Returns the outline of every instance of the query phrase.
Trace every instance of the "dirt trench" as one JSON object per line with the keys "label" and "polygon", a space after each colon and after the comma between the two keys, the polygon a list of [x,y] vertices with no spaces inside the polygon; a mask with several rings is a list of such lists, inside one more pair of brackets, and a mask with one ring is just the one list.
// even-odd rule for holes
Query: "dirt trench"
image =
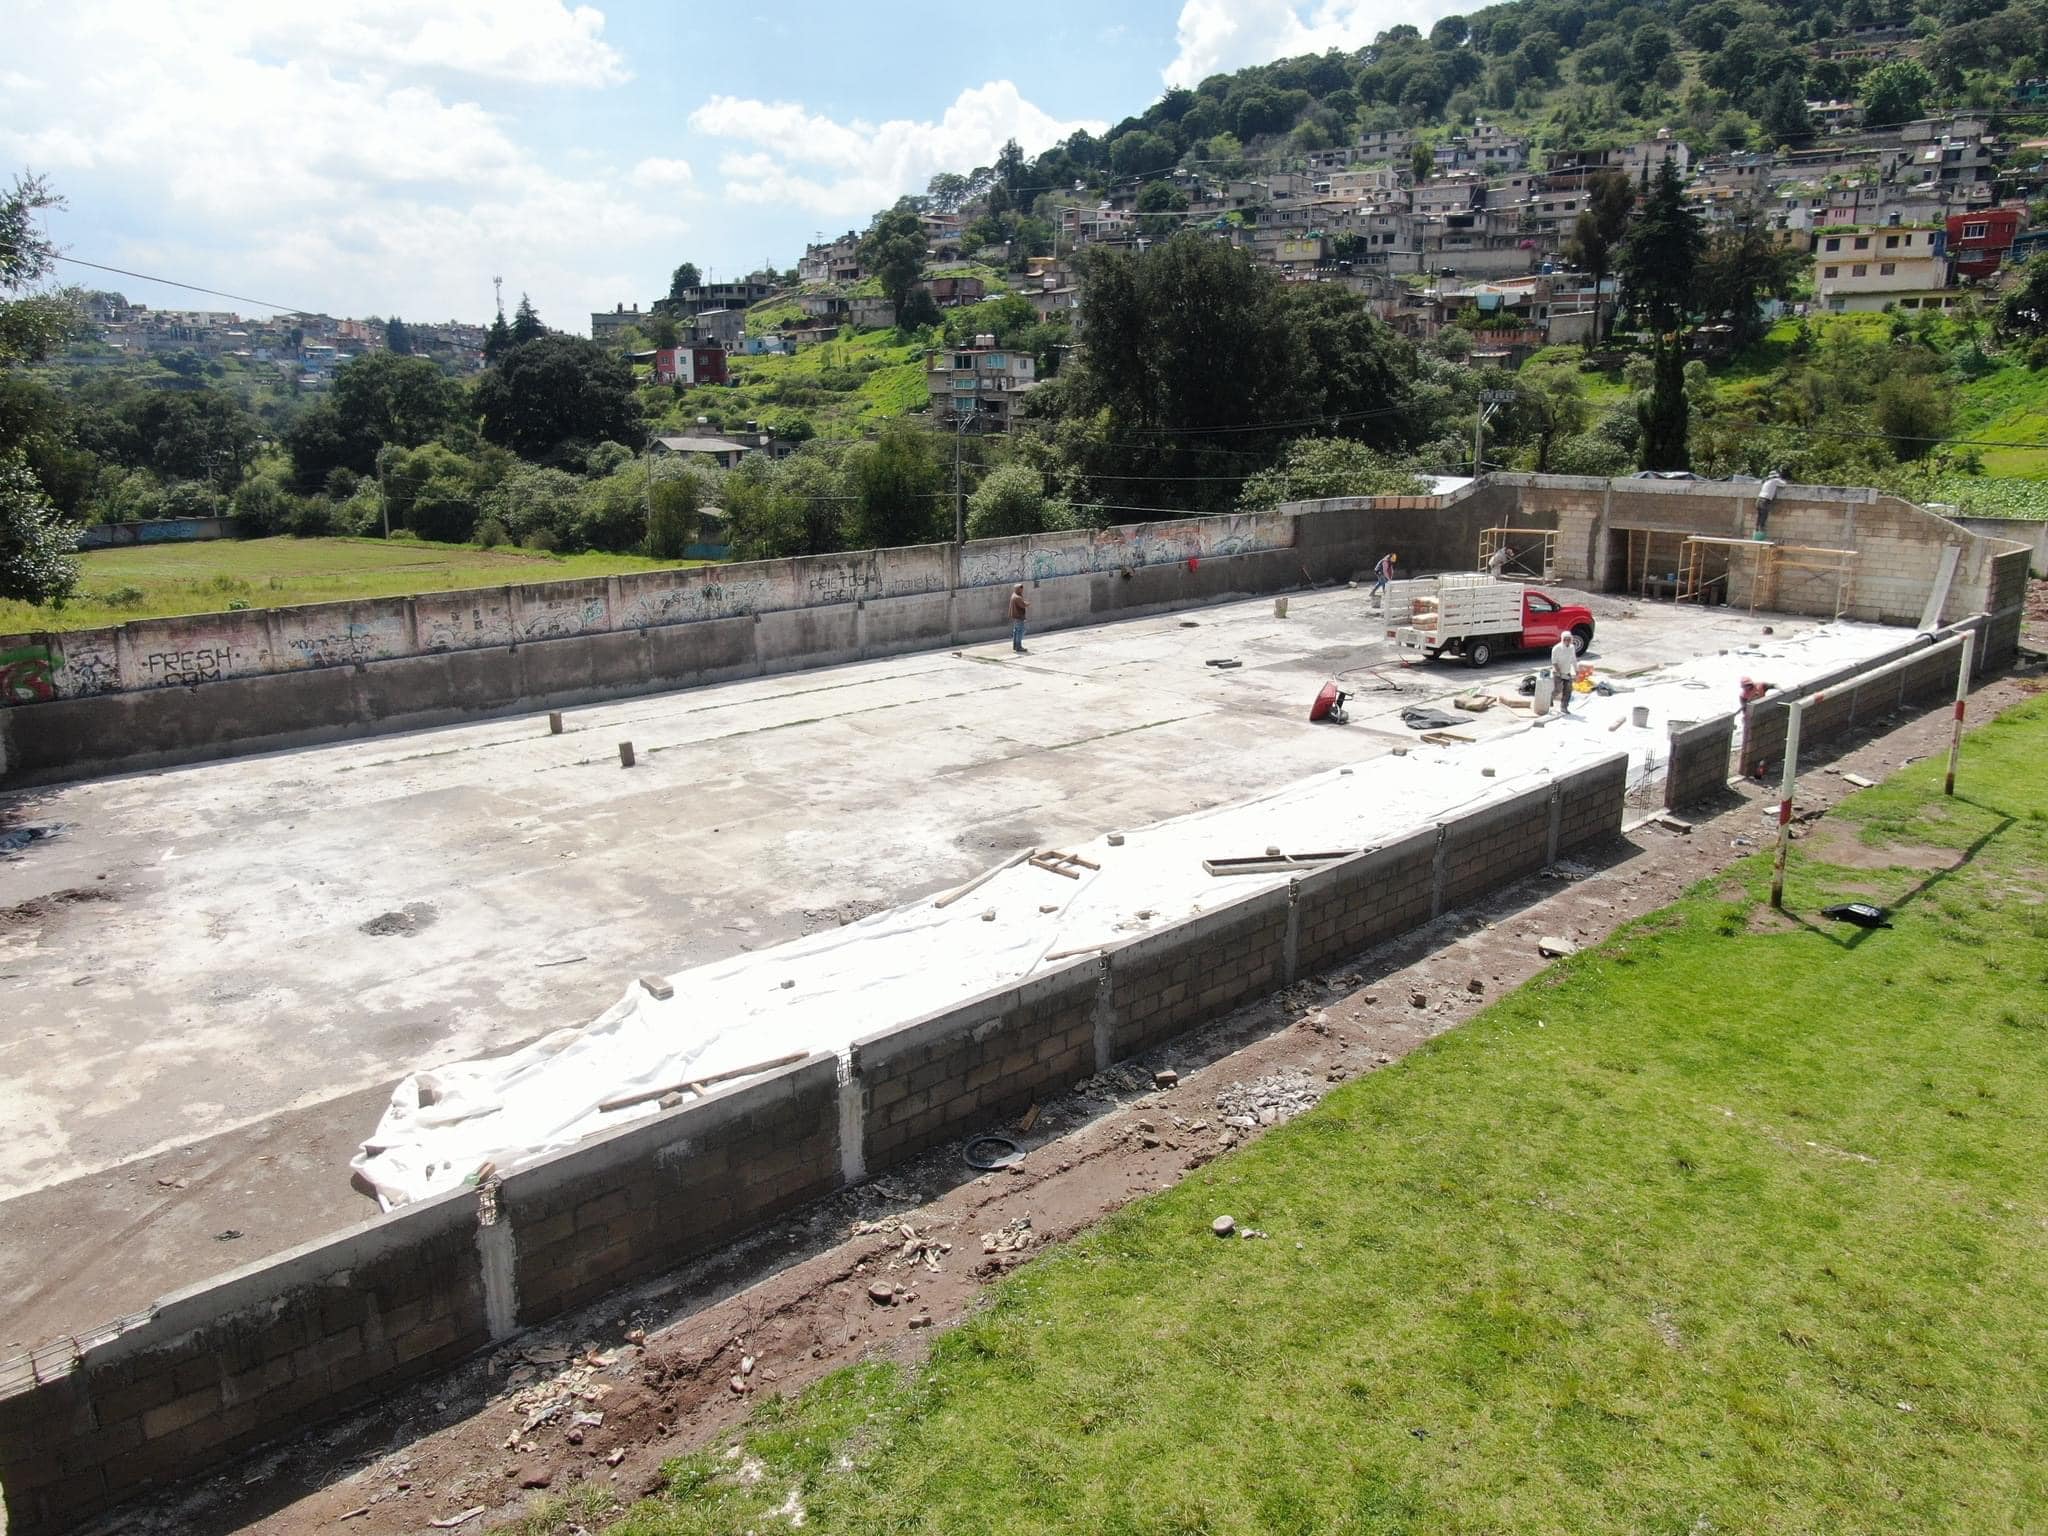
{"label": "dirt trench", "polygon": [[[1020,1164],[976,1175],[953,1143],[855,1189],[843,1191],[708,1258],[511,1341],[438,1379],[401,1390],[376,1407],[258,1454],[213,1477],[119,1512],[101,1527],[122,1532],[411,1535],[481,1506],[457,1531],[482,1533],[515,1518],[538,1498],[600,1486],[623,1506],[661,1486],[661,1463],[736,1426],[762,1393],[794,1393],[831,1371],[866,1358],[920,1361],[934,1332],[960,1321],[991,1282],[1136,1198],[1162,1188],[1312,1106],[1332,1085],[1391,1064],[1545,968],[1539,937],[1590,944],[1769,842],[1776,789],[1751,784],[1669,826],[1639,804],[1631,832],[1591,859],[1562,865],[1112,1069],[1038,1109],[1028,1131],[998,1126],[1026,1148]],[[1844,773],[1880,780],[1906,763],[1946,750],[1950,720],[1945,709],[1852,738],[1801,778],[1799,809],[1821,813],[1853,790]],[[1972,697],[1978,722],[2039,690],[2040,680],[2024,673],[1993,682]],[[1839,851],[1833,828],[1808,820],[1803,830]]]}

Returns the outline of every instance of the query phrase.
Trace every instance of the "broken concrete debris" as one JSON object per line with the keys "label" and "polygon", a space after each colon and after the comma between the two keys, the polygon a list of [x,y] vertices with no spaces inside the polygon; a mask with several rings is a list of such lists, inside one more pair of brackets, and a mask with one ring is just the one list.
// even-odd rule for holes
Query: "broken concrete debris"
{"label": "broken concrete debris", "polygon": [[1227,1214],[1218,1216],[1212,1223],[1211,1231],[1219,1238],[1230,1238],[1234,1236],[1236,1231],[1234,1218]]}
{"label": "broken concrete debris", "polygon": [[1559,958],[1575,954],[1579,947],[1573,940],[1564,937],[1547,935],[1539,938],[1538,945],[1539,954],[1547,958]]}

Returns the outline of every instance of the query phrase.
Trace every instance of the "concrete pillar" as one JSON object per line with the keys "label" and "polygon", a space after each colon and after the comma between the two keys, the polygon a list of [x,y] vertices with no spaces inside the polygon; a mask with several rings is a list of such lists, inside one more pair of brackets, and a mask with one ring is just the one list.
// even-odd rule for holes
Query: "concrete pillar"
{"label": "concrete pillar", "polygon": [[1287,890],[1287,918],[1283,949],[1283,972],[1285,984],[1291,985],[1297,978],[1299,937],[1300,882],[1298,878],[1290,880]]}
{"label": "concrete pillar", "polygon": [[1096,1073],[1104,1071],[1114,1063],[1114,1025],[1112,956],[1106,953],[1097,957],[1097,991],[1093,1019],[1093,1046]]}
{"label": "concrete pillar", "polygon": [[480,1261],[487,1329],[491,1340],[504,1340],[519,1331],[516,1277],[516,1240],[511,1225],[497,1205],[497,1181],[489,1180],[479,1191],[479,1210],[476,1243]]}
{"label": "concrete pillar", "polygon": [[842,1183],[850,1186],[864,1181],[866,1174],[864,1138],[865,1112],[865,1089],[857,1074],[853,1071],[850,1056],[840,1060],[838,1080],[838,1135]]}

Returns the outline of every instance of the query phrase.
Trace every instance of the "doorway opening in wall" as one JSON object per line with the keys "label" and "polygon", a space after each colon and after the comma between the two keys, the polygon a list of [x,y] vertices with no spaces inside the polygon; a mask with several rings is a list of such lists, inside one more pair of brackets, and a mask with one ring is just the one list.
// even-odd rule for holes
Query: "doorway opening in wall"
{"label": "doorway opening in wall", "polygon": [[1679,595],[1684,562],[1684,533],[1669,530],[1638,528],[1612,528],[1609,534],[1606,590],[1645,599],[1675,600]]}

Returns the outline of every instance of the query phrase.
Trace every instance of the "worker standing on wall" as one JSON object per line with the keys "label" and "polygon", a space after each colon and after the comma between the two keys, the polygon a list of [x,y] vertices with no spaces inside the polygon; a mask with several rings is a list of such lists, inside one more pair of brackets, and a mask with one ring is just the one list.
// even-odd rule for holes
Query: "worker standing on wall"
{"label": "worker standing on wall", "polygon": [[1768,521],[1777,497],[1784,488],[1786,483],[1781,469],[1774,468],[1759,488],[1756,500],[1755,540],[1763,540],[1766,536]]}
{"label": "worker standing on wall", "polygon": [[1569,714],[1569,703],[1576,683],[1578,652],[1574,636],[1568,632],[1560,635],[1550,655],[1550,663],[1552,678],[1552,704],[1564,713]]}
{"label": "worker standing on wall", "polygon": [[1374,567],[1375,581],[1371,596],[1376,605],[1383,603],[1386,590],[1395,573],[1398,563],[1397,554],[1388,551]]}
{"label": "worker standing on wall", "polygon": [[1012,627],[1013,651],[1019,654],[1028,654],[1023,643],[1025,634],[1029,603],[1025,596],[1024,584],[1019,583],[1013,587],[1009,600],[1009,615]]}
{"label": "worker standing on wall", "polygon": [[1506,565],[1512,554],[1511,550],[1503,543],[1495,549],[1487,559],[1487,569],[1491,579],[1498,580],[1503,578]]}

